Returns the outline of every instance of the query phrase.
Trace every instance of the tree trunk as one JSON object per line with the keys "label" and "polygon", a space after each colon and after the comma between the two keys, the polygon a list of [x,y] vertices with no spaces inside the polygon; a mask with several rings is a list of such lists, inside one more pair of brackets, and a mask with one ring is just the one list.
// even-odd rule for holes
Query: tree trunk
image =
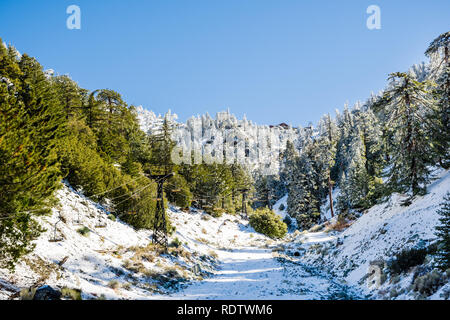
{"label": "tree trunk", "polygon": [[329,196],[330,205],[331,215],[332,219],[334,216],[333,202],[332,195],[332,189],[331,176],[330,178],[331,173],[329,173],[328,178],[329,194]]}

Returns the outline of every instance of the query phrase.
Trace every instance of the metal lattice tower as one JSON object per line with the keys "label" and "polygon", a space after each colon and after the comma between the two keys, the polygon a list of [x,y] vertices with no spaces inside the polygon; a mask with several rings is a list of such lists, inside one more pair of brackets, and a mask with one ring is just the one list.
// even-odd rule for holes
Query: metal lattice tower
{"label": "metal lattice tower", "polygon": [[167,225],[166,221],[164,199],[163,194],[163,190],[164,182],[174,174],[172,173],[169,174],[161,175],[149,175],[149,179],[150,178],[156,181],[157,185],[157,199],[153,228],[152,243],[161,245],[167,247],[168,243],[167,230]]}
{"label": "metal lattice tower", "polygon": [[247,193],[249,190],[248,188],[244,188],[242,189],[237,190],[241,192],[242,192],[242,212],[243,216],[247,219],[248,218],[246,202],[247,198]]}

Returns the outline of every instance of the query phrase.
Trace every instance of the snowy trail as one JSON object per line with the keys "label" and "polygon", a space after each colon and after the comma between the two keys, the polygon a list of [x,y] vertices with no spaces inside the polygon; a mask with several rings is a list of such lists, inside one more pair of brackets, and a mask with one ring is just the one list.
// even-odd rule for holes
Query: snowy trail
{"label": "snowy trail", "polygon": [[319,299],[329,299],[358,298],[349,294],[346,286],[340,285],[325,277],[308,271],[302,266],[285,258],[275,256],[270,249],[251,247],[244,247],[239,249],[227,250],[216,250],[222,263],[220,269],[210,278],[195,282],[177,293],[169,296],[173,299],[240,299],[245,300],[256,299],[287,299],[296,300]]}
{"label": "snowy trail", "polygon": [[[0,299],[8,299],[12,293],[40,282],[59,288],[67,287],[81,290],[84,299],[102,298],[107,299],[230,299],[254,300],[275,299],[335,299],[358,298],[343,284],[299,263],[299,257],[286,256],[289,240],[273,240],[254,231],[246,220],[237,215],[224,214],[220,217],[214,218],[201,211],[186,212],[171,206],[168,211],[176,231],[171,238],[181,242],[184,254],[158,254],[144,250],[150,241],[151,231],[145,230],[137,231],[120,221],[112,221],[91,201],[80,196],[66,185],[57,192],[62,204],[52,215],[41,220],[47,230],[37,239],[35,251],[19,264],[13,274],[0,268]],[[65,236],[62,242],[50,242],[54,231],[54,225],[59,218],[58,209],[67,222],[58,224],[58,234]],[[86,236],[79,233],[80,224],[72,224],[79,218],[92,231]],[[310,241],[319,242],[331,240],[329,236],[320,233],[312,235]],[[95,229],[100,217],[108,227]],[[137,257],[138,251],[149,255]],[[57,264],[65,259],[63,268]]]}

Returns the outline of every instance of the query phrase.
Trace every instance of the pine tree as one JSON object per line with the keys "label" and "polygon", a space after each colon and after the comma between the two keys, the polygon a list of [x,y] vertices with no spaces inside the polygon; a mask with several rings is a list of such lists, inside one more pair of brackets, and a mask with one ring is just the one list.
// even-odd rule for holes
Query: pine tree
{"label": "pine tree", "polygon": [[381,170],[384,164],[382,157],[381,142],[381,131],[379,127],[378,121],[373,113],[370,109],[362,110],[357,107],[352,111],[353,125],[352,127],[343,126],[344,130],[338,147],[338,154],[340,155],[341,175],[339,180],[340,192],[338,199],[338,206],[341,213],[347,212],[350,209],[363,209],[368,208],[374,204],[383,194],[381,174]]}
{"label": "pine tree", "polygon": [[105,160],[121,164],[125,162],[130,151],[130,147],[127,138],[127,130],[134,124],[136,120],[131,110],[129,110],[127,105],[122,99],[120,94],[112,90],[106,89],[101,89],[91,93],[88,99],[87,106],[84,107],[87,118],[88,125],[92,128],[97,137],[97,142],[100,153]]}
{"label": "pine tree", "polygon": [[358,128],[364,149],[364,153],[365,157],[364,161],[364,165],[367,172],[371,177],[380,177],[384,163],[382,155],[382,133],[379,121],[371,109],[369,107],[367,110],[359,111],[355,114],[355,122]]}
{"label": "pine tree", "polygon": [[331,174],[332,169],[335,164],[336,154],[336,147],[338,138],[337,133],[337,129],[335,124],[332,120],[330,114],[322,119],[322,127],[323,127],[320,139],[319,140],[319,146],[321,154],[320,160],[321,160],[323,168],[323,173],[326,177],[327,184],[328,188],[328,193],[329,201],[330,205],[331,217],[334,217],[334,213],[332,193],[333,186],[334,182],[332,181]]}
{"label": "pine tree", "polygon": [[174,164],[171,158],[171,153],[175,145],[171,137],[173,126],[166,114],[164,118],[163,124],[161,128],[157,133],[150,136],[150,143],[152,151],[151,154],[151,166],[150,170],[155,174],[166,174],[172,172],[174,168]]}
{"label": "pine tree", "polygon": [[295,148],[293,143],[292,142],[288,140],[286,144],[286,148],[284,152],[283,152],[281,168],[280,169],[280,179],[287,185],[289,185],[293,180],[293,170],[295,166],[298,157],[298,153]]}
{"label": "pine tree", "polygon": [[382,181],[381,179],[371,175],[368,170],[366,153],[367,149],[362,133],[356,129],[350,145],[351,154],[349,164],[345,171],[341,180],[340,188],[341,192],[338,198],[338,208],[341,213],[345,213],[349,211],[349,209],[366,209],[373,205],[380,196],[380,185]]}
{"label": "pine tree", "polygon": [[23,255],[29,252],[33,246],[31,241],[42,231],[32,216],[49,212],[47,208],[51,203],[53,191],[58,187],[61,178],[56,150],[56,144],[64,133],[64,118],[62,109],[55,97],[55,91],[36,60],[25,54],[19,59],[11,55],[12,50],[7,50],[0,44],[0,80],[0,137],[0,265],[12,268],[17,260]]}
{"label": "pine tree", "polygon": [[287,212],[293,217],[296,218],[299,228],[307,229],[319,221],[320,217],[320,198],[318,195],[319,186],[317,184],[317,178],[318,174],[311,159],[307,153],[302,152],[292,170],[292,179],[288,186]]}
{"label": "pine tree", "polygon": [[354,127],[355,129],[353,116],[346,105],[343,114],[338,114],[337,121],[337,125],[339,132],[339,139],[337,143],[336,150],[335,166],[332,170],[332,174],[333,180],[337,181],[340,186],[344,183],[341,178],[344,176],[344,171],[349,167],[351,159],[351,152],[350,147],[353,134]]}
{"label": "pine tree", "polygon": [[[441,72],[436,81],[438,86],[435,92],[438,102],[434,111],[429,115],[428,120],[432,123],[431,138],[433,145],[433,150],[436,157],[441,166],[447,170],[450,166],[450,148],[449,144],[450,138],[450,31],[437,37],[430,45],[425,54],[433,60],[438,60],[435,62],[437,65],[433,72]],[[443,53],[442,57],[439,55],[441,50]]]}
{"label": "pine tree", "polygon": [[393,189],[402,192],[410,190],[413,195],[426,192],[426,185],[430,180],[430,172],[427,165],[432,164],[432,151],[429,139],[426,133],[429,128],[429,124],[426,120],[426,113],[432,110],[434,102],[430,97],[428,89],[429,83],[425,82],[422,83],[415,80],[409,75],[405,73],[394,73],[390,75],[391,85],[386,91],[381,103],[384,113],[387,117],[386,125],[392,129],[392,146],[394,151],[390,162],[391,166],[389,173],[389,182]]}
{"label": "pine tree", "polygon": [[254,182],[250,174],[245,167],[239,164],[235,161],[232,165],[228,167],[231,173],[232,180],[231,181],[231,191],[228,191],[228,193],[231,193],[231,211],[238,209],[242,210],[242,198],[238,196],[241,195],[243,189],[247,189],[252,192],[254,188]]}
{"label": "pine tree", "polygon": [[438,211],[441,217],[439,220],[440,221],[440,225],[436,227],[437,232],[436,233],[439,239],[438,245],[439,249],[438,262],[439,266],[442,270],[446,270],[450,268],[450,192],[448,192],[444,198],[444,202],[441,204],[441,208]]}
{"label": "pine tree", "polygon": [[444,59],[442,62],[446,63],[449,61],[450,57],[450,31],[440,35],[431,42],[425,53],[427,56],[432,57],[438,55],[440,50],[444,51],[443,52]]}
{"label": "pine tree", "polygon": [[53,77],[52,79],[54,86],[58,94],[59,103],[64,109],[67,119],[76,115],[78,118],[81,114],[82,110],[82,99],[83,99],[81,90],[75,82],[67,76],[65,75],[61,76]]}
{"label": "pine tree", "polygon": [[190,190],[186,181],[183,176],[179,174],[175,174],[174,176],[169,179],[165,185],[165,191],[168,201],[173,204],[182,208],[190,207],[192,199],[192,194]]}

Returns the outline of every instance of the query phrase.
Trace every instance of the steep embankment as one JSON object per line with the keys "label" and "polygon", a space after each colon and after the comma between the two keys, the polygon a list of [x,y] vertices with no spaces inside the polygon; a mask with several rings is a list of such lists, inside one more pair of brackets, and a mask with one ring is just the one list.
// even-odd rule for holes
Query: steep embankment
{"label": "steep embankment", "polygon": [[[450,285],[445,277],[441,275],[441,279],[448,284],[442,286],[432,295],[422,295],[413,289],[414,280],[418,277],[426,275],[431,271],[433,263],[433,255],[428,255],[423,264],[398,275],[393,274],[388,267],[389,261],[403,249],[420,248],[426,248],[436,240],[435,230],[439,217],[437,211],[446,193],[450,188],[450,171],[439,171],[437,175],[437,179],[429,185],[427,194],[423,196],[417,196],[408,207],[401,204],[408,196],[394,193],[387,202],[372,207],[343,232],[308,232],[297,235],[287,247],[292,253],[296,251],[301,253],[300,262],[319,267],[336,277],[344,278],[349,285],[360,286],[362,290],[372,298],[381,299],[411,299],[420,298],[443,299],[449,295]],[[373,269],[377,269],[377,265],[381,267],[380,279],[382,283],[379,287],[374,278],[368,276],[370,265]]]}
{"label": "steep embankment", "polygon": [[[240,217],[226,214],[219,218],[214,218],[202,211],[192,210],[189,214],[172,207],[167,211],[176,230],[170,239],[179,242],[179,248],[170,247],[167,253],[150,245],[151,231],[137,231],[119,220],[113,222],[100,206],[77,193],[67,185],[57,192],[60,203],[52,215],[41,219],[41,223],[47,230],[37,239],[35,251],[28,255],[18,264],[15,273],[0,269],[0,299],[19,299],[21,290],[46,284],[60,290],[64,288],[80,290],[82,299],[301,299],[321,299],[357,297],[355,293],[342,284],[324,275],[305,268],[284,254],[281,245],[284,241],[275,241],[257,233]],[[53,242],[55,235],[59,242]]]}
{"label": "steep embankment", "polygon": [[[176,289],[181,283],[207,276],[214,267],[216,261],[204,245],[195,243],[194,239],[177,248],[173,247],[166,253],[151,245],[151,231],[145,230],[137,231],[119,220],[113,221],[106,211],[95,203],[75,192],[68,186],[64,185],[57,193],[60,203],[49,217],[40,218],[41,225],[48,230],[35,241],[36,249],[20,261],[13,273],[0,268],[0,299],[18,298],[18,293],[21,289],[44,284],[59,288],[81,289],[83,299],[103,298],[108,299],[140,299],[159,294],[166,294]],[[174,210],[169,211],[170,216],[183,213]]]}
{"label": "steep embankment", "polygon": [[[439,173],[439,178],[429,186],[427,195],[416,197],[408,207],[400,204],[407,196],[395,194],[386,202],[373,207],[342,232],[330,231],[291,233],[283,240],[275,241],[257,233],[239,216],[225,215],[216,219],[201,211],[193,210],[189,213],[172,207],[167,211],[177,231],[170,237],[180,245],[165,252],[151,245],[151,231],[137,231],[119,220],[111,220],[104,209],[65,185],[57,194],[60,204],[54,211],[52,216],[41,218],[41,223],[47,229],[36,242],[36,249],[19,263],[14,273],[0,268],[0,299],[20,298],[19,290],[44,284],[60,289],[79,289],[83,299],[326,299],[390,298],[405,299],[425,298],[410,287],[417,277],[425,276],[431,271],[432,257],[428,256],[422,265],[395,276],[390,273],[386,263],[402,249],[426,247],[435,240],[434,230],[439,217],[436,212],[444,195],[450,188],[450,172]],[[379,286],[366,278],[373,260],[381,267],[383,283]],[[450,291],[449,280],[436,291],[426,296],[432,299],[444,299]],[[280,203],[274,206],[278,213],[284,215],[278,208]],[[56,237],[60,242],[51,242]]]}

